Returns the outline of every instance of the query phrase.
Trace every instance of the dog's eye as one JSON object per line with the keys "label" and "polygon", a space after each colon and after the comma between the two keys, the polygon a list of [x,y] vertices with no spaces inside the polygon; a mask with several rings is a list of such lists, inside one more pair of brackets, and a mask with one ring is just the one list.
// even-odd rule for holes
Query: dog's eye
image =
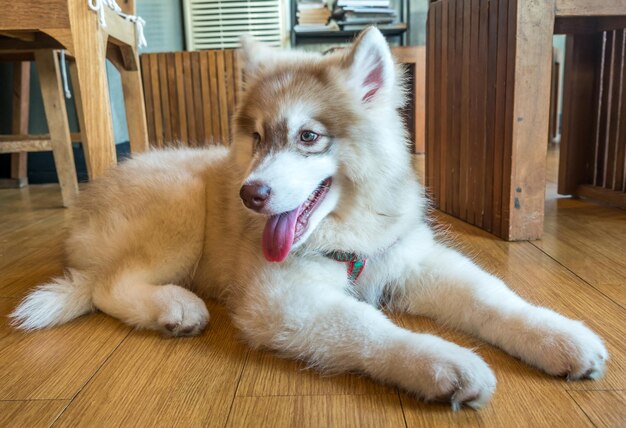
{"label": "dog's eye", "polygon": [[254,132],[252,135],[254,145],[258,145],[261,141],[261,136],[258,132]]}
{"label": "dog's eye", "polygon": [[305,143],[312,143],[318,140],[320,135],[316,133],[308,130],[306,130],[301,132],[300,137],[300,141],[304,142]]}

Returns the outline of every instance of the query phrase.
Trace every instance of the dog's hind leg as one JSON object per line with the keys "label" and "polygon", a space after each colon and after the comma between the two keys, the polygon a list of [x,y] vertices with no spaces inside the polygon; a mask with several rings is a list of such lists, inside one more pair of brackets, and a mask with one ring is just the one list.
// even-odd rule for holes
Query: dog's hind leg
{"label": "dog's hind leg", "polygon": [[102,285],[94,289],[93,296],[93,303],[98,309],[135,327],[160,331],[167,335],[184,336],[199,334],[207,324],[210,315],[203,300],[190,291],[180,286],[170,284],[164,285],[154,285],[146,281],[139,275],[128,273],[122,273],[107,285]]}
{"label": "dog's hind leg", "polygon": [[426,257],[414,266],[405,283],[395,285],[393,304],[398,308],[416,314],[429,316],[445,324],[476,335],[552,375],[566,376],[570,379],[597,378],[602,376],[608,356],[607,351],[601,339],[581,322],[569,319],[551,310],[528,303],[506,286],[503,281],[484,271],[467,258],[453,250],[436,243]]}

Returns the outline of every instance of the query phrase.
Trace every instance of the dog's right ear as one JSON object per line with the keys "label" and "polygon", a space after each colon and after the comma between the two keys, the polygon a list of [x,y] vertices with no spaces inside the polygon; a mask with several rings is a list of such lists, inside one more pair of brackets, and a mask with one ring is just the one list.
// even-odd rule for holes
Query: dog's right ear
{"label": "dog's right ear", "polygon": [[373,101],[378,95],[389,90],[393,87],[395,80],[395,67],[388,44],[380,31],[374,27],[370,27],[361,33],[354,43],[351,51],[346,58],[350,76],[349,81],[350,85],[360,94],[362,102],[367,103]]}
{"label": "dog's right ear", "polygon": [[265,65],[272,61],[272,57],[274,56],[274,49],[255,39],[252,35],[247,34],[240,37],[241,48],[239,51],[239,55],[242,65],[242,69],[245,76],[253,76]]}

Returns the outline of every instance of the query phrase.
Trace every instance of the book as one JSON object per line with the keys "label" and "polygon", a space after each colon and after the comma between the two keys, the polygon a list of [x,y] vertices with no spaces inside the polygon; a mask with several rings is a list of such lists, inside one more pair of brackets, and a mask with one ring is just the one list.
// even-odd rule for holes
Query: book
{"label": "book", "polygon": [[341,10],[346,13],[369,14],[383,14],[396,15],[396,10],[392,8],[388,7],[342,7]]}
{"label": "book", "polygon": [[390,1],[388,0],[337,0],[337,6],[342,7],[346,6],[351,7],[390,7]]}
{"label": "book", "polygon": [[[394,23],[392,24],[375,25],[379,30],[406,30],[407,28],[406,23]],[[342,29],[345,31],[360,31],[370,26],[369,24],[350,24],[348,25],[343,25]]]}
{"label": "book", "polygon": [[388,24],[393,23],[394,19],[393,17],[353,17],[349,18],[345,18],[344,20],[337,22],[341,25],[360,24]]}
{"label": "book", "polygon": [[294,31],[297,33],[320,32],[326,32],[339,31],[339,27],[336,22],[332,21],[325,25],[320,24],[314,25],[294,25]]}

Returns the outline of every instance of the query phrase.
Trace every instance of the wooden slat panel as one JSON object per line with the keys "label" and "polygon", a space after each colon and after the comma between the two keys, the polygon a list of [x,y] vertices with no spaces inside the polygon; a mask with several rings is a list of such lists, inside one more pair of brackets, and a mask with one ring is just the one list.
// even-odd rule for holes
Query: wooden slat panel
{"label": "wooden slat panel", "polygon": [[619,128],[617,145],[615,159],[615,175],[612,190],[626,192],[626,29],[621,31],[622,46],[624,50],[621,57],[621,68],[620,75],[622,80],[621,101],[621,113],[619,116]]}
{"label": "wooden slat panel", "polygon": [[156,138],[155,133],[154,104],[153,97],[153,91],[150,73],[150,63],[152,56],[150,55],[141,55],[141,62],[142,80],[145,97],[144,99],[146,107],[146,116],[148,132],[149,142],[152,146]]}
{"label": "wooden slat panel", "polygon": [[445,190],[447,185],[446,160],[447,147],[450,142],[448,135],[448,129],[447,110],[446,106],[448,99],[448,87],[449,83],[448,76],[448,55],[445,54],[450,43],[449,28],[449,16],[450,4],[449,0],[444,0],[441,4],[440,10],[437,13],[437,18],[434,24],[441,27],[441,30],[437,30],[437,40],[439,40],[434,48],[437,53],[432,61],[436,61],[435,68],[433,74],[433,79],[437,79],[437,75],[442,77],[435,86],[437,92],[433,94],[436,111],[440,112],[435,119],[434,151],[435,155],[433,165],[434,188],[433,192],[439,196],[439,206],[444,207],[447,205],[446,192]]}
{"label": "wooden slat panel", "polygon": [[[463,1],[455,0],[455,19],[454,24],[456,28],[455,34],[454,65],[455,74],[454,77],[454,101],[455,117],[459,122],[463,120],[462,111],[462,91],[463,49]],[[458,123],[454,125],[455,129],[455,134],[451,141],[451,153],[449,167],[449,179],[448,187],[450,194],[450,212],[454,215],[458,217],[460,212],[460,170],[462,134],[462,126]]]}
{"label": "wooden slat panel", "polygon": [[153,143],[156,147],[163,147],[164,140],[163,127],[163,122],[161,102],[161,93],[159,81],[159,69],[158,56],[153,53],[150,63],[150,75],[151,81],[153,109],[154,115],[155,139]]}
{"label": "wooden slat panel", "polygon": [[[440,207],[440,201],[438,198],[441,193],[431,192],[434,185],[434,180],[433,175],[436,169],[433,165],[438,157],[437,145],[435,144],[434,133],[434,123],[436,115],[434,107],[435,96],[434,95],[434,87],[435,77],[434,73],[435,43],[428,43],[426,47],[426,107],[428,112],[425,125],[426,141],[425,183],[433,203],[436,207]],[[426,32],[427,30],[427,39],[433,41],[434,39],[435,20],[434,15],[435,6],[431,5],[428,11]]]}
{"label": "wooden slat panel", "polygon": [[183,56],[185,53],[176,51],[174,60],[175,62],[176,95],[177,97],[180,132],[180,140],[182,144],[188,144],[188,128],[187,101],[185,97],[183,66]]}
{"label": "wooden slat panel", "polygon": [[228,50],[224,51],[225,59],[225,77],[227,84],[227,111],[228,129],[230,129],[230,120],[234,113],[235,103],[236,83],[236,71],[234,67],[234,50]]}
{"label": "wooden slat panel", "polygon": [[493,204],[494,174],[494,152],[496,144],[495,137],[495,120],[497,112],[496,107],[496,79],[498,52],[498,1],[487,2],[488,12],[488,57],[486,77],[488,82],[487,91],[486,119],[485,160],[484,183],[484,213],[483,226],[488,232],[493,232]]}
{"label": "wooden slat panel", "polygon": [[607,134],[606,149],[604,155],[604,177],[602,187],[612,189],[615,175],[615,164],[619,125],[621,110],[621,93],[623,90],[623,84],[621,71],[622,66],[624,46],[621,32],[611,31],[609,33],[613,43],[610,61],[606,65],[611,71],[610,106],[610,110],[607,115]]}
{"label": "wooden slat panel", "polygon": [[164,145],[169,145],[172,141],[172,113],[169,102],[170,97],[167,76],[167,55],[158,55],[158,69],[161,100],[161,105],[163,117]]}
{"label": "wooden slat panel", "polygon": [[605,177],[605,161],[604,156],[607,144],[608,137],[608,125],[607,120],[611,108],[612,70],[610,66],[610,60],[613,56],[614,43],[610,33],[604,33],[602,48],[602,58],[600,64],[598,84],[600,85],[597,91],[597,99],[596,103],[598,107],[596,110],[594,166],[594,185],[603,186]]}
{"label": "wooden slat panel", "polygon": [[196,131],[197,140],[196,145],[203,146],[209,144],[208,134],[205,130],[203,119],[203,109],[204,107],[202,97],[201,86],[200,53],[194,52],[191,56],[191,68],[192,70],[191,81],[193,97],[193,113]]}
{"label": "wooden slat panel", "polygon": [[[442,103],[441,92],[442,80],[440,77],[442,72],[441,65],[441,50],[442,12],[441,3],[437,3],[433,10],[433,30],[432,34],[436,41],[434,45],[433,66],[433,78],[431,83],[433,86],[432,101],[435,111],[440,111]],[[432,130],[434,151],[438,154],[442,153],[441,142],[441,118],[437,114],[434,118]],[[440,172],[437,168],[433,168],[431,173],[432,179],[432,192],[435,194],[441,194],[438,188]]]}
{"label": "wooden slat panel", "polygon": [[209,76],[211,72],[209,68],[209,52],[201,52],[200,57],[200,71],[202,78],[201,85],[201,89],[203,109],[203,119],[206,133],[208,140],[211,144],[215,144],[215,136],[213,132],[212,112],[216,105],[210,94],[210,87]]}
{"label": "wooden slat panel", "polygon": [[470,133],[468,139],[468,161],[466,187],[467,200],[466,204],[467,216],[468,221],[472,224],[477,224],[476,201],[480,192],[476,189],[478,177],[480,169],[481,147],[480,133],[481,123],[478,104],[480,96],[480,91],[484,91],[480,84],[480,65],[478,45],[479,41],[479,0],[471,0],[469,4],[470,8],[468,13],[470,18],[470,50],[469,59],[470,77],[473,77],[469,84],[469,114],[468,116]]}
{"label": "wooden slat panel", "polygon": [[171,127],[171,141],[168,141],[168,145],[174,142],[181,141],[182,136],[181,133],[181,119],[183,123],[187,119],[179,113],[181,109],[179,96],[177,88],[176,61],[175,53],[162,54],[166,59],[167,68],[162,72],[165,72],[167,79],[167,87],[169,98],[169,108],[171,115],[170,119]]}
{"label": "wooden slat panel", "polygon": [[[548,21],[553,22],[549,16],[542,18],[542,11],[536,8],[528,8],[523,1],[510,0],[506,3],[508,10],[507,23],[506,56],[507,60],[504,129],[502,168],[502,210],[500,234],[508,239],[511,235],[511,216],[531,211],[526,207],[522,208],[521,200],[537,190],[530,182],[534,182],[536,177],[540,176],[543,171],[526,171],[531,158],[531,143],[535,137],[531,125],[522,124],[526,120],[537,125],[541,125],[541,119],[535,116],[531,106],[534,102],[538,109],[542,102],[541,96],[549,92],[539,91],[534,87],[542,82],[534,82],[531,90],[526,82],[530,76],[541,63],[541,58],[547,48],[543,46],[537,46],[532,49],[527,46],[530,42],[523,45],[519,44],[518,22],[522,23],[524,35],[529,40],[545,32]],[[543,212],[543,189],[545,185],[545,178],[541,182],[541,212]],[[524,235],[524,239],[536,239],[540,234],[529,236]],[[551,66],[552,48],[550,47],[548,67]],[[535,41],[531,43],[546,43],[547,37],[539,42]],[[535,25],[536,33],[528,27]],[[524,54],[517,51],[526,48]],[[550,46],[553,40],[550,34]],[[545,98],[549,106],[549,97]],[[543,141],[547,138],[547,129]],[[528,120],[522,115],[529,115]],[[520,146],[519,152],[515,144]],[[543,145],[544,156],[546,150]],[[513,203],[512,192],[515,198]],[[548,110],[545,114],[548,118]]]}
{"label": "wooden slat panel", "polygon": [[478,53],[478,65],[476,73],[479,78],[477,82],[477,96],[476,121],[478,124],[478,131],[475,137],[477,142],[475,163],[476,165],[474,176],[474,195],[475,203],[474,207],[475,213],[475,224],[482,228],[484,224],[484,203],[485,199],[484,184],[486,177],[485,173],[486,163],[486,141],[487,113],[486,109],[487,103],[487,89],[490,83],[487,79],[488,59],[489,3],[478,1],[478,8],[479,30],[477,47]]}
{"label": "wooden slat panel", "polygon": [[470,55],[471,39],[471,0],[462,2],[463,6],[462,19],[462,46],[463,46],[461,59],[462,63],[461,98],[461,119],[462,123],[461,127],[460,156],[458,190],[458,207],[455,212],[457,216],[466,219],[470,221],[468,209],[469,199],[469,192],[468,192],[470,177],[470,146],[471,130],[470,107],[470,89],[472,85],[470,81],[471,77],[470,64],[471,59]]}
{"label": "wooden slat panel", "polygon": [[502,0],[498,0],[497,60],[496,69],[496,107],[494,144],[493,181],[492,206],[493,210],[493,225],[492,230],[494,234],[501,236],[502,232],[502,206],[503,202],[502,198],[503,166],[503,147],[505,139],[505,128],[506,80],[508,17],[507,1]]}
{"label": "wooden slat panel", "polygon": [[228,124],[229,119],[228,116],[226,80],[225,77],[225,67],[224,52],[222,51],[218,51],[216,57],[217,76],[218,88],[218,94],[220,107],[220,140],[223,145],[228,145],[230,141],[229,139]]}
{"label": "wooden slat panel", "polygon": [[185,99],[188,107],[187,112],[188,145],[192,146],[197,146],[199,142],[197,131],[195,115],[195,106],[193,102],[194,98],[193,90],[192,75],[191,54],[183,55],[183,73],[180,77],[184,83],[184,87]]}
{"label": "wooden slat panel", "polygon": [[212,102],[211,121],[212,119],[212,134],[214,143],[220,142],[220,122],[219,111],[218,88],[217,78],[216,53],[215,51],[209,51],[208,65],[209,67],[209,81],[210,95]]}
{"label": "wooden slat panel", "polygon": [[240,56],[238,51],[233,51],[234,53],[233,57],[234,61],[234,65],[235,73],[234,77],[235,89],[235,106],[239,101],[243,90],[242,87],[242,72]]}

